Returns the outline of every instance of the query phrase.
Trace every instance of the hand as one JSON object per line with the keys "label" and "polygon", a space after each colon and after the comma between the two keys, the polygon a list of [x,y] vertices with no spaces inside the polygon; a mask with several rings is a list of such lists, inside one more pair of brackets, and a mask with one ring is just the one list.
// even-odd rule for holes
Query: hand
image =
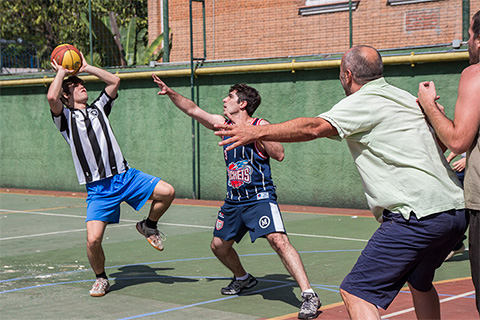
{"label": "hand", "polygon": [[433,81],[429,81],[431,82],[421,82],[419,85],[419,89],[418,93],[417,104],[423,109],[433,104],[435,104],[433,103],[441,97],[437,96],[435,86]]}
{"label": "hand", "polygon": [[221,137],[226,136],[231,137],[218,143],[220,146],[229,145],[226,149],[227,152],[239,146],[245,145],[257,140],[259,140],[255,138],[255,131],[257,127],[243,121],[239,121],[234,119],[230,113],[226,112],[225,114],[234,124],[231,125],[227,124],[215,124],[215,128],[217,129],[214,134]]}
{"label": "hand", "polygon": [[64,72],[64,76],[72,74],[74,71],[75,70],[70,70],[65,68],[61,65],[60,65],[53,59],[51,63],[52,69],[58,74],[60,72]]}
{"label": "hand", "polygon": [[457,161],[452,164],[453,170],[457,172],[461,172],[465,169],[466,163],[466,158],[461,158],[461,159]]}
{"label": "hand", "polygon": [[160,89],[160,91],[156,94],[161,95],[166,95],[168,91],[169,87],[157,76],[154,74],[152,74],[152,77],[154,81],[158,86]]}
{"label": "hand", "polygon": [[82,65],[79,70],[78,73],[84,72],[84,71],[89,65],[86,60],[82,52],[80,52],[81,59],[82,61]]}

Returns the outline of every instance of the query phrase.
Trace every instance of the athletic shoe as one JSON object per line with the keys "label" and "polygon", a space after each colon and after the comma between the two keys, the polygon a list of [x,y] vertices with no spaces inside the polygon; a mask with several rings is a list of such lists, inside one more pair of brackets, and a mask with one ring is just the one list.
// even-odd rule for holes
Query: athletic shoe
{"label": "athletic shoe", "polygon": [[162,241],[166,239],[165,238],[156,227],[155,229],[147,227],[146,223],[146,219],[136,223],[136,228],[138,232],[145,236],[145,237],[150,244],[156,249],[160,251],[162,251],[164,248]]}
{"label": "athletic shoe", "polygon": [[465,245],[462,245],[461,247],[455,250],[452,250],[447,256],[444,261],[446,261],[450,259],[455,255],[463,252],[466,250]]}
{"label": "athletic shoe", "polygon": [[245,289],[249,289],[255,286],[258,282],[253,276],[249,274],[248,278],[244,280],[236,280],[234,276],[232,280],[228,286],[221,289],[221,293],[224,295],[235,295],[240,293]]}
{"label": "athletic shoe", "polygon": [[90,291],[89,291],[91,296],[94,297],[100,297],[105,295],[110,289],[110,285],[108,279],[102,278],[97,278]]}
{"label": "athletic shoe", "polygon": [[302,302],[301,306],[300,311],[298,314],[298,319],[313,319],[317,317],[318,315],[318,310],[321,306],[321,302],[317,294],[315,293],[304,293],[306,294],[302,294]]}

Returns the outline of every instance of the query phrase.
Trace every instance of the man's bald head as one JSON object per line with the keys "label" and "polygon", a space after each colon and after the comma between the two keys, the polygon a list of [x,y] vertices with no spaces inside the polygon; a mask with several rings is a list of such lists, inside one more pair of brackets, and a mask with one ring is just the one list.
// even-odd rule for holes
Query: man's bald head
{"label": "man's bald head", "polygon": [[357,45],[348,50],[342,57],[341,65],[343,70],[350,70],[353,76],[353,80],[359,85],[363,85],[368,82],[379,78],[383,76],[383,64],[382,59],[378,51],[373,47],[362,45]]}

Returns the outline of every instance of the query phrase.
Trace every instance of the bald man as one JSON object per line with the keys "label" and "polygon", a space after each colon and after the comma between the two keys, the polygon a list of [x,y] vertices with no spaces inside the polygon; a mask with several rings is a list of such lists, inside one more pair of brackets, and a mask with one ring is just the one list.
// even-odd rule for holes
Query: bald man
{"label": "bald man", "polygon": [[383,66],[381,57],[377,50],[368,46],[355,46],[343,55],[340,67],[340,80],[347,96],[328,111],[314,118],[298,118],[283,123],[256,127],[240,124],[232,126],[221,125],[215,126],[226,131],[216,131],[215,135],[231,137],[219,143],[232,148],[258,140],[286,142],[306,141],[324,137],[340,140],[346,140],[362,180],[367,201],[375,217],[381,224],[340,286],[341,295],[352,319],[380,319],[378,306],[386,310],[406,282],[411,289],[417,318],[440,319],[440,309],[438,295],[432,283],[435,271],[442,263],[456,242],[460,240],[467,227],[464,198],[460,183],[446,161],[434,135],[416,101],[416,97],[387,83],[383,77]]}

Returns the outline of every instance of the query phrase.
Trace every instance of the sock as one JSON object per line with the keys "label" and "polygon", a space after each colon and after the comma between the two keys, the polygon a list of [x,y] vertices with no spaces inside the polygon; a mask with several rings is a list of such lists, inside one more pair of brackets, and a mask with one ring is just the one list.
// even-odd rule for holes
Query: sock
{"label": "sock", "polygon": [[157,225],[158,221],[153,221],[147,218],[146,221],[146,226],[149,228],[156,229],[157,227]]}
{"label": "sock", "polygon": [[304,295],[308,293],[314,294],[316,293],[312,290],[314,289],[309,288],[311,289],[308,289],[302,292],[302,297],[304,297]]}
{"label": "sock", "polygon": [[246,273],[247,274],[241,277],[235,277],[236,281],[237,280],[243,281],[247,279],[249,275],[250,274]]}
{"label": "sock", "polygon": [[105,272],[105,271],[99,274],[96,274],[96,278],[101,278],[109,280],[108,279],[108,278]]}

